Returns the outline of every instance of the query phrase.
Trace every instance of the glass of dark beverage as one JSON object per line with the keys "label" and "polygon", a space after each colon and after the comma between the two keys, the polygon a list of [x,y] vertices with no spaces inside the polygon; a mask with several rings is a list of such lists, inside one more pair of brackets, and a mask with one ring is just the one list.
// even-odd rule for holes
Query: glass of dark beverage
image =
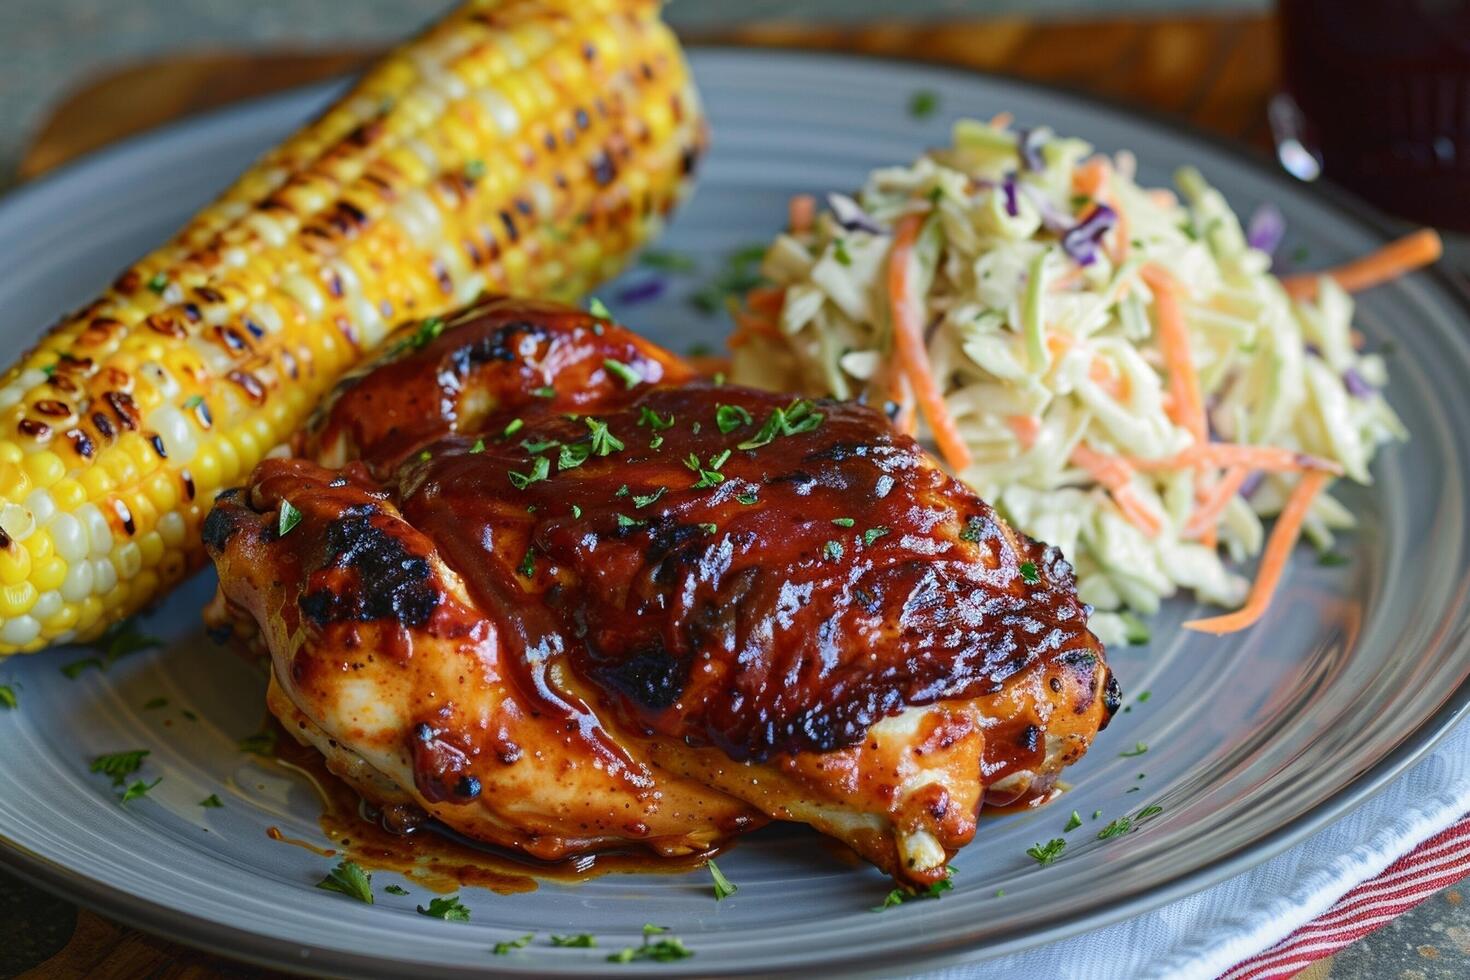
{"label": "glass of dark beverage", "polygon": [[1271,122],[1282,164],[1304,180],[1322,174],[1394,214],[1413,221],[1470,232],[1470,0],[1279,0],[1284,94],[1271,104]]}

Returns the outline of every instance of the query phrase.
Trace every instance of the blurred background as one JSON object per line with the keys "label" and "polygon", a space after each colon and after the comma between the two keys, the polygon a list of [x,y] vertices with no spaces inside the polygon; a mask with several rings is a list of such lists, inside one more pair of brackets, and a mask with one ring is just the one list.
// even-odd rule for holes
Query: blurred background
{"label": "blurred background", "polygon": [[[14,182],[23,150],[48,110],[83,82],[163,52],[259,49],[280,50],[371,49],[399,38],[449,6],[448,0],[55,0],[0,0],[0,187]],[[861,0],[675,0],[668,5],[668,18],[687,35],[714,36],[755,23],[855,24],[859,22],[1010,18],[1074,19],[1179,13],[1266,11],[1269,0]]]}

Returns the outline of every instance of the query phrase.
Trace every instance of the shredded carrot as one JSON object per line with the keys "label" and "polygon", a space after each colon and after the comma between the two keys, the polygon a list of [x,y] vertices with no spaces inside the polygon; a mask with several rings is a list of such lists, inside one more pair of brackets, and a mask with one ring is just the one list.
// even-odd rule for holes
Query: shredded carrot
{"label": "shredded carrot", "polygon": [[1204,405],[1199,379],[1193,364],[1188,333],[1179,299],[1177,284],[1167,271],[1156,265],[1150,264],[1143,267],[1141,275],[1153,292],[1158,316],[1159,344],[1169,373],[1169,391],[1173,398],[1170,415],[1176,423],[1187,429],[1198,443],[1207,442],[1208,432]]}
{"label": "shredded carrot", "polygon": [[1127,462],[1134,468],[1141,471],[1174,470],[1195,467],[1224,467],[1244,466],[1249,469],[1270,472],[1322,471],[1334,475],[1341,475],[1343,469],[1336,462],[1281,447],[1248,445],[1222,442],[1207,442],[1194,444],[1174,456],[1155,459],[1128,458]]}
{"label": "shredded carrot", "polygon": [[730,313],[736,324],[736,329],[727,340],[727,345],[733,349],[745,345],[754,337],[780,340],[782,336],[778,324],[772,320],[757,313],[741,310],[735,310]]}
{"label": "shredded carrot", "polygon": [[1251,473],[1250,467],[1242,465],[1236,465],[1228,469],[1220,480],[1206,492],[1183,528],[1183,536],[1189,538],[1198,537],[1203,538],[1215,529],[1224,511]]}
{"label": "shredded carrot", "polygon": [[896,227],[888,261],[888,287],[894,331],[895,349],[904,373],[927,420],[941,453],[954,470],[963,471],[972,463],[972,456],[949,413],[939,385],[933,376],[924,339],[924,329],[910,280],[910,259],[924,221],[923,215],[911,214],[901,219]]}
{"label": "shredded carrot", "polygon": [[1217,635],[1222,635],[1244,629],[1256,623],[1265,612],[1282,577],[1291,551],[1297,540],[1311,504],[1330,479],[1330,475],[1322,471],[1312,471],[1304,474],[1292,492],[1271,533],[1255,579],[1245,604],[1234,612],[1219,616],[1184,622],[1185,628]]}
{"label": "shredded carrot", "polygon": [[1299,300],[1308,300],[1316,298],[1319,279],[1323,274],[1329,276],[1347,291],[1356,292],[1370,288],[1437,261],[1442,254],[1443,244],[1437,232],[1432,229],[1421,229],[1388,244],[1365,256],[1321,273],[1303,274],[1283,278],[1282,284],[1291,296]]}
{"label": "shredded carrot", "polygon": [[774,287],[761,287],[750,290],[745,296],[745,303],[748,308],[773,320],[778,318],[784,303],[785,287],[772,286]]}
{"label": "shredded carrot", "polygon": [[1073,175],[1073,189],[1078,193],[1095,199],[1106,183],[1110,168],[1106,160],[1100,156],[1095,156],[1076,166]]}
{"label": "shredded carrot", "polygon": [[992,129],[1003,130],[1008,129],[1014,121],[1014,117],[1012,113],[1008,111],[1001,111],[992,116],[988,124]]}
{"label": "shredded carrot", "polygon": [[1023,449],[1030,449],[1040,434],[1041,426],[1040,420],[1034,416],[1026,415],[1014,415],[1008,417],[1006,421],[1008,426],[1016,436]]}
{"label": "shredded carrot", "polygon": [[1084,281],[1086,270],[1083,266],[1073,266],[1061,275],[1054,278],[1046,283],[1048,292],[1060,292],[1068,290]]}
{"label": "shredded carrot", "polygon": [[1070,460],[1085,471],[1101,485],[1107,489],[1120,510],[1128,520],[1149,536],[1156,536],[1163,528],[1162,520],[1144,500],[1139,497],[1131,482],[1134,474],[1133,468],[1122,458],[1098,452],[1080,442],[1071,453]]}
{"label": "shredded carrot", "polygon": [[1131,394],[1131,386],[1127,376],[1116,371],[1108,361],[1101,357],[1095,357],[1089,367],[1088,377],[1114,399],[1120,402],[1126,401]]}
{"label": "shredded carrot", "polygon": [[791,197],[789,204],[789,230],[794,234],[800,234],[810,230],[814,223],[816,215],[816,199],[811,195],[799,194]]}

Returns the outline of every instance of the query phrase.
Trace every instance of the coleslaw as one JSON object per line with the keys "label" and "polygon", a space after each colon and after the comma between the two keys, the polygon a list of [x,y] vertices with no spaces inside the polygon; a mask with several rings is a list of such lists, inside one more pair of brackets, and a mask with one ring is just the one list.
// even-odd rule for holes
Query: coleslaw
{"label": "coleslaw", "polygon": [[[1191,167],[1175,174],[1176,190],[1142,188],[1131,154],[1097,155],[1088,143],[998,121],[956,123],[952,146],[927,153],[908,165],[874,170],[856,197],[831,194],[822,210],[808,197],[793,201],[791,230],[770,243],[761,270],[771,285],[752,290],[734,310],[733,380],[886,404],[898,425],[936,444],[951,468],[1021,531],[1059,547],[1077,569],[1080,595],[1096,609],[1091,626],[1105,643],[1142,639],[1147,632],[1131,613],[1150,614],[1179,591],[1241,613],[1193,624],[1217,633],[1250,624],[1263,608],[1299,529],[1323,551],[1355,518],[1323,488],[1338,475],[1367,484],[1376,448],[1408,434],[1380,392],[1387,380],[1386,362],[1353,329],[1353,299],[1331,274],[1284,282],[1270,271],[1283,228],[1279,212],[1261,211],[1246,231],[1222,195]],[[1437,239],[1394,246],[1409,254],[1362,263],[1359,286],[1437,256]],[[1254,587],[1239,568],[1267,545],[1265,519],[1282,513],[1284,544],[1267,548]]]}

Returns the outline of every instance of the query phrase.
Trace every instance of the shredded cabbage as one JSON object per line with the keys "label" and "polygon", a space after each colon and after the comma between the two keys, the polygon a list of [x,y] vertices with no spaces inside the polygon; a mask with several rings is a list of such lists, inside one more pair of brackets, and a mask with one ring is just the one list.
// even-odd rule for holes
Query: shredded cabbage
{"label": "shredded cabbage", "polygon": [[[1325,276],[1313,302],[1294,302],[1271,273],[1269,249],[1279,244],[1280,228],[1253,228],[1249,239],[1225,198],[1191,167],[1175,174],[1175,191],[1142,188],[1133,179],[1132,156],[1096,157],[1090,145],[1039,129],[1017,132],[967,120],[955,124],[953,146],[929,152],[909,165],[875,169],[856,197],[833,196],[808,233],[779,235],[766,254],[762,274],[784,292],[774,330],[739,337],[732,377],[743,383],[886,403],[895,388],[886,262],[895,221],[912,212],[926,215],[911,289],[924,299],[928,352],[936,384],[974,462],[959,475],[1020,530],[1058,546],[1076,568],[1081,596],[1096,609],[1091,626],[1106,643],[1130,637],[1128,609],[1147,614],[1181,589],[1208,603],[1234,607],[1243,601],[1249,584],[1234,568],[1263,547],[1262,520],[1279,510],[1298,477],[1293,472],[1254,476],[1219,514],[1209,534],[1189,536],[1184,528],[1221,470],[1145,467],[1131,474],[1125,493],[1161,520],[1155,533],[1135,524],[1110,492],[1070,459],[1079,446],[1127,461],[1164,461],[1192,445],[1191,432],[1171,416],[1169,367],[1159,339],[1157,306],[1141,270],[1159,268],[1176,284],[1212,440],[1289,449],[1334,462],[1353,480],[1366,483],[1377,446],[1407,433],[1380,393],[1387,374],[1381,357],[1361,351],[1350,296]],[[1331,547],[1334,531],[1353,526],[1353,514],[1324,493],[1315,501],[1303,531],[1319,548]],[[1103,163],[1102,186],[1083,194]]]}

